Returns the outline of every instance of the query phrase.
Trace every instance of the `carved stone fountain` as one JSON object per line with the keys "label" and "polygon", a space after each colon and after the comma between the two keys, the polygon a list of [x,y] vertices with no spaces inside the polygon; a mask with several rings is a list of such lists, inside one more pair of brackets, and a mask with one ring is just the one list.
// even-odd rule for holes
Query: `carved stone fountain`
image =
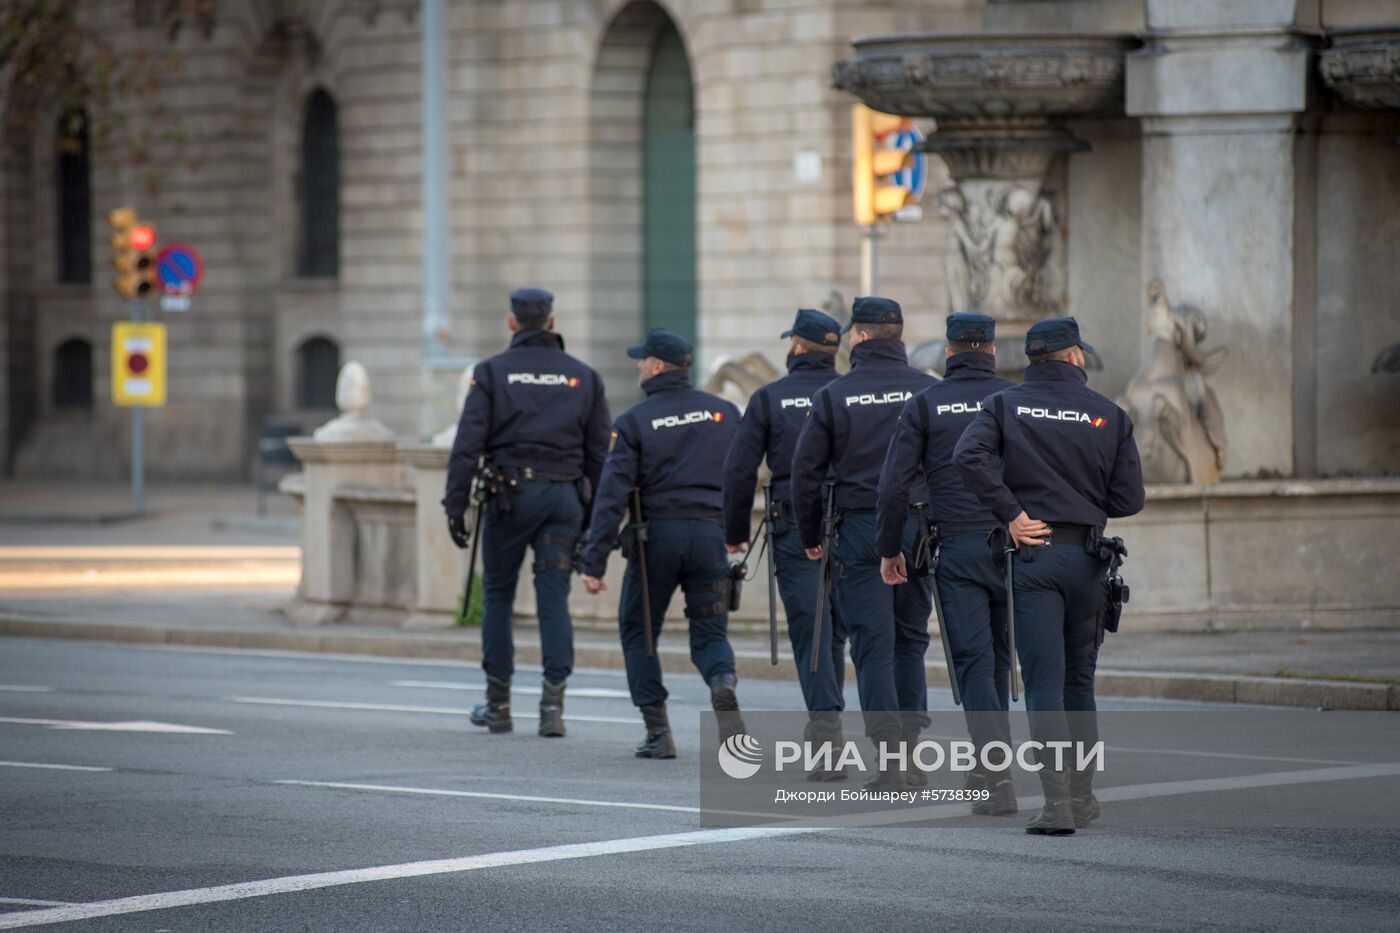
{"label": "carved stone fountain", "polygon": [[881,112],[937,119],[937,127],[922,147],[945,161],[954,184],[934,196],[954,240],[945,268],[950,311],[978,310],[999,320],[998,359],[1005,369],[1020,369],[1024,364],[1023,335],[1032,322],[1063,311],[1063,262],[1055,206],[1044,185],[1053,161],[1059,154],[1088,148],[1062,125],[1067,119],[1123,113],[1124,55],[1139,43],[1132,36],[1106,35],[968,34],[929,33],[872,37],[855,40],[856,57],[834,65],[833,83]]}

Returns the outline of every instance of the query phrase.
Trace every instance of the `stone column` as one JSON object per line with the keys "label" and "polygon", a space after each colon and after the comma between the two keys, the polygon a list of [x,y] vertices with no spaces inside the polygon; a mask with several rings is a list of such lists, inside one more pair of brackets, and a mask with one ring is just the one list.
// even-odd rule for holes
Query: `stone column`
{"label": "stone column", "polygon": [[1226,4],[1148,0],[1149,43],[1127,61],[1126,110],[1143,121],[1141,296],[1152,279],[1161,279],[1175,299],[1199,306],[1210,318],[1211,341],[1230,346],[1230,357],[1213,381],[1231,436],[1230,472],[1238,476],[1262,472],[1287,476],[1309,469],[1306,405],[1294,405],[1307,394],[1296,380],[1310,372],[1310,348],[1295,344],[1295,334],[1309,335],[1314,312],[1312,176],[1309,146],[1299,131],[1307,100],[1310,41],[1293,27],[1294,2],[1243,0]]}
{"label": "stone column", "polygon": [[319,624],[338,621],[354,597],[354,553],[356,529],[348,508],[336,498],[336,491],[343,486],[401,486],[404,478],[393,441],[358,441],[320,442],[305,438],[292,438],[288,445],[304,466],[304,496],[301,528],[302,576],[297,599],[287,611],[288,617],[297,624]]}
{"label": "stone column", "polygon": [[402,462],[412,468],[412,481],[415,492],[416,600],[406,625],[414,627],[438,627],[452,625],[465,584],[468,552],[458,549],[448,536],[442,503],[450,448],[435,445],[401,444],[398,449]]}

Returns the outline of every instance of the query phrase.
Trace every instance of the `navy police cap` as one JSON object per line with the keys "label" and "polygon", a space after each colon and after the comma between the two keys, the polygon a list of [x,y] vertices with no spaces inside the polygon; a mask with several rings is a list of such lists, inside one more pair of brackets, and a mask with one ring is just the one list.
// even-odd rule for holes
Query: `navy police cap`
{"label": "navy police cap", "polygon": [[630,347],[627,352],[628,356],[634,359],[643,359],[649,357],[657,358],[677,366],[687,366],[691,364],[693,351],[690,342],[679,335],[660,327],[652,328],[641,345]]}
{"label": "navy police cap", "polygon": [[1036,323],[1028,330],[1026,337],[1025,352],[1029,357],[1058,351],[1073,346],[1078,346],[1088,352],[1093,353],[1093,347],[1081,338],[1077,321],[1074,317],[1044,319]]}
{"label": "navy police cap", "polygon": [[784,338],[795,336],[820,344],[837,345],[840,341],[841,326],[835,319],[820,311],[809,309],[800,309],[791,328],[783,332],[779,337]]}
{"label": "navy police cap", "polygon": [[876,296],[858,297],[853,304],[851,319],[842,332],[848,332],[856,323],[879,324],[903,324],[901,305],[894,300]]}
{"label": "navy police cap", "polygon": [[511,311],[517,319],[523,321],[532,321],[547,318],[553,313],[552,306],[554,295],[546,290],[533,287],[522,287],[510,292]]}
{"label": "navy police cap", "polygon": [[947,316],[945,337],[949,341],[968,343],[989,343],[995,340],[995,320],[991,317],[983,314],[970,312],[960,312]]}

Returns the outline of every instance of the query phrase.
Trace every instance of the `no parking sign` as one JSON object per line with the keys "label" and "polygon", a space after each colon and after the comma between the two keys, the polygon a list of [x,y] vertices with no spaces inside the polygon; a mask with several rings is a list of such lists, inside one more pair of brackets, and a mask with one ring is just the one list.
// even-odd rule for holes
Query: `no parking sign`
{"label": "no parking sign", "polygon": [[189,309],[188,298],[196,289],[202,277],[203,268],[201,259],[193,247],[182,243],[173,243],[163,249],[156,258],[156,277],[164,296],[161,302],[162,311],[184,311]]}

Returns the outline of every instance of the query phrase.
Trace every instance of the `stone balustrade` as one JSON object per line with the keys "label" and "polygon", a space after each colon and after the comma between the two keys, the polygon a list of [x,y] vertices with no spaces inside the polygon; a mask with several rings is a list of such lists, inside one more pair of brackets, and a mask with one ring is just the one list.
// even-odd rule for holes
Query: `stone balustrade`
{"label": "stone balustrade", "polygon": [[[1133,589],[1124,624],[1142,630],[1353,628],[1400,625],[1400,574],[1396,574],[1396,555],[1400,553],[1400,478],[1238,481],[1209,486],[1166,485],[1149,487],[1147,508],[1137,517],[1112,523],[1110,532],[1124,536],[1131,553],[1124,574]],[[282,484],[303,506],[303,577],[288,617],[304,624],[347,623],[427,627],[452,625],[463,593],[467,556],[448,539],[441,506],[448,454],[446,447],[391,442],[320,442],[301,437],[290,444],[305,469]],[[578,622],[612,628],[625,563],[615,554],[609,564],[607,592],[594,598],[574,585],[570,605]],[[766,565],[755,562],[734,627],[762,630],[767,620]],[[516,615],[534,616],[534,593],[527,565],[516,593]],[[670,612],[674,626],[683,624],[678,596]]]}

